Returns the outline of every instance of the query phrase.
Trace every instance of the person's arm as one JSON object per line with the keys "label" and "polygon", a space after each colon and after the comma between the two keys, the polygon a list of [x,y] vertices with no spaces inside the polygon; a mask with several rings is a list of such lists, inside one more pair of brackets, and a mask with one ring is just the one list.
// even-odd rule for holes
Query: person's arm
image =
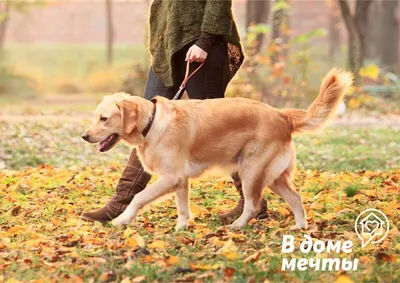
{"label": "person's arm", "polygon": [[200,37],[193,46],[189,49],[187,53],[186,60],[189,60],[191,62],[203,62],[207,57],[209,49],[216,43],[221,40],[224,35],[230,35],[232,26],[232,22],[231,9],[232,4],[231,0],[207,0],[204,12],[201,29],[202,33]]}
{"label": "person's arm", "polygon": [[222,36],[220,35],[211,34],[203,31],[200,37],[195,43],[195,45],[196,45],[206,52],[208,53],[211,47],[218,43],[222,41]]}

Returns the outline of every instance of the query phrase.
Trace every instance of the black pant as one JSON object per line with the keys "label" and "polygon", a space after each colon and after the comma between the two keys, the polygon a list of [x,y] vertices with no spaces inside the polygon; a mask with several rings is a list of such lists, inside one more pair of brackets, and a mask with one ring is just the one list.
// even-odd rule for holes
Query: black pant
{"label": "black pant", "polygon": [[[224,73],[227,57],[227,49],[225,43],[218,43],[210,49],[206,60],[202,68],[190,78],[186,85],[186,90],[190,99],[223,98],[226,87],[227,86],[224,80]],[[172,99],[178,91],[180,84],[183,80],[185,75],[186,67],[187,62],[185,60],[187,52],[191,45],[176,53],[173,59],[175,75],[174,81],[178,84],[171,87],[166,87],[150,68],[145,91],[144,97],[149,100],[157,96],[161,96]],[[201,64],[194,62],[190,64],[190,74]]]}

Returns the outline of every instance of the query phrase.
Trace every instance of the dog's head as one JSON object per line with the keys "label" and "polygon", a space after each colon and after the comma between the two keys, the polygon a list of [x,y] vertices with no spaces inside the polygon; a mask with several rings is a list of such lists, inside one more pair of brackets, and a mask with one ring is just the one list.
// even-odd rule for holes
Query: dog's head
{"label": "dog's head", "polygon": [[122,140],[123,140],[132,145],[137,145],[142,143],[143,137],[137,129],[137,125],[141,109],[140,98],[136,98],[124,93],[117,93],[110,96],[106,96],[98,106],[95,113],[95,121],[90,127],[82,136],[84,140],[90,143],[98,143],[97,150],[101,152],[105,152],[110,150]]}

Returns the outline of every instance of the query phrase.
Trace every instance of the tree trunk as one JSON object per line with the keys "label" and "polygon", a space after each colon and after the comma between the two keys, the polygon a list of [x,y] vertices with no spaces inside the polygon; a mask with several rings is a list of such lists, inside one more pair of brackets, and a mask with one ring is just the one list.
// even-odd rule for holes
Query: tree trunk
{"label": "tree trunk", "polygon": [[368,9],[372,0],[357,0],[356,5],[355,13],[354,17],[351,13],[347,0],[338,0],[339,6],[340,7],[345,24],[348,31],[349,42],[348,43],[348,58],[349,66],[350,70],[354,73],[354,82],[355,86],[360,85],[361,81],[359,74],[360,69],[363,64],[365,56],[365,37],[367,29],[368,17]]}
{"label": "tree trunk", "polygon": [[106,32],[107,44],[107,63],[111,66],[113,63],[113,56],[114,30],[113,21],[112,4],[112,0],[106,0],[106,12],[107,28]]}
{"label": "tree trunk", "polygon": [[332,2],[332,6],[330,11],[329,28],[329,57],[332,63],[333,62],[334,62],[340,51],[340,32],[338,27],[340,23],[340,13],[336,4]]}
{"label": "tree trunk", "polygon": [[382,1],[377,0],[372,2],[368,12],[368,18],[367,31],[365,37],[365,41],[369,44],[366,44],[365,49],[365,59],[376,61],[379,57],[380,43],[380,27],[378,23],[382,15],[381,11]]}
{"label": "tree trunk", "polygon": [[6,32],[9,19],[9,14],[10,10],[9,5],[7,1],[2,1],[4,2],[0,2],[0,16],[4,17],[3,18],[0,22],[0,51],[3,50],[4,46]]}
{"label": "tree trunk", "polygon": [[[288,18],[288,14],[286,9],[278,9],[273,11],[272,22],[272,35],[271,42],[279,47],[279,51],[275,52],[271,57],[271,63],[275,63],[279,61],[282,56],[287,56],[287,50],[284,49],[284,45],[289,42],[289,38],[288,33],[283,32],[288,29],[288,25],[289,23]],[[275,2],[288,2],[288,0],[275,0]]]}
{"label": "tree trunk", "polygon": [[382,6],[382,13],[380,25],[380,37],[379,42],[381,42],[380,58],[382,66],[384,70],[392,72],[396,72],[398,69],[397,63],[398,63],[399,34],[399,23],[396,15],[398,8],[398,1],[383,1]]}
{"label": "tree trunk", "polygon": [[[252,25],[263,24],[267,24],[270,10],[270,0],[247,0],[246,7],[246,26],[247,28]],[[259,53],[261,48],[263,44],[263,40],[265,36],[263,33],[259,33],[256,38],[257,44],[256,42],[255,53]]]}

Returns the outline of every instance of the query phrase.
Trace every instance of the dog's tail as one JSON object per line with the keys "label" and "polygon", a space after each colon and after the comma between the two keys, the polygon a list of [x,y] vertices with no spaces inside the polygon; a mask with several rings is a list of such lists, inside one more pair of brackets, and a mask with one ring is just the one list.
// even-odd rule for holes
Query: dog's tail
{"label": "dog's tail", "polygon": [[297,109],[288,109],[283,111],[289,121],[292,125],[292,132],[313,131],[320,129],[335,113],[338,106],[347,92],[353,81],[353,74],[337,69],[332,69],[325,77],[322,82],[319,95],[306,111]]}

